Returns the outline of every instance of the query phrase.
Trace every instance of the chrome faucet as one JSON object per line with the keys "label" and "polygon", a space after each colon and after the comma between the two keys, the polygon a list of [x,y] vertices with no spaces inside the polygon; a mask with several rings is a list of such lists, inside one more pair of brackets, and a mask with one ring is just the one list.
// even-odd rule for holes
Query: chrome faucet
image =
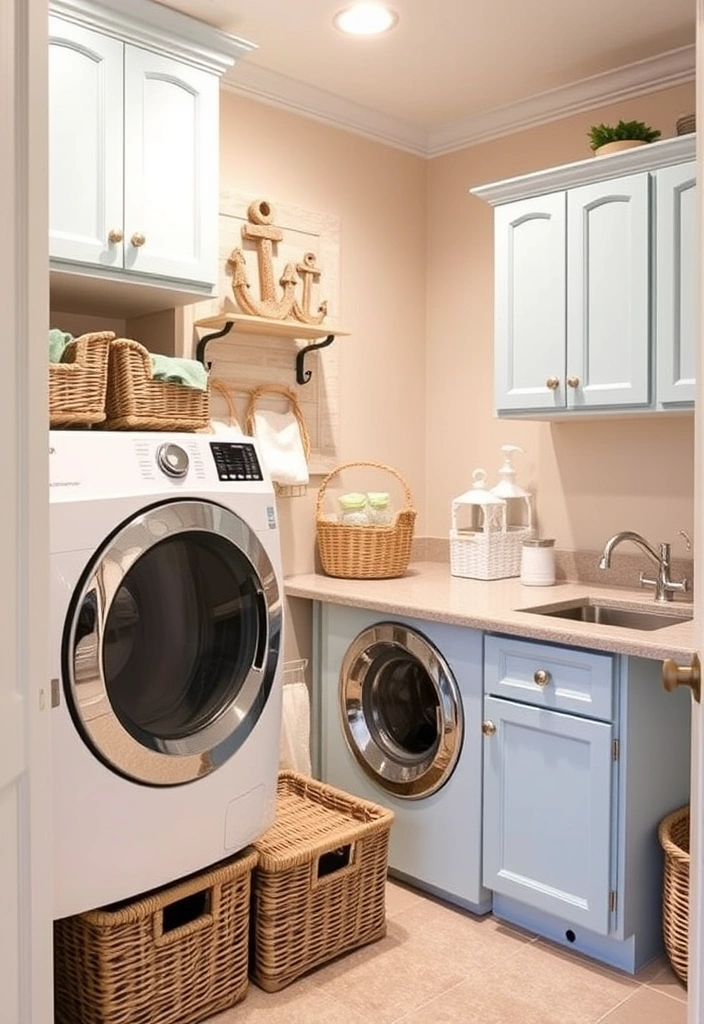
{"label": "chrome faucet", "polygon": [[671,601],[674,593],[685,593],[688,588],[688,580],[672,581],[669,576],[671,564],[671,547],[669,543],[660,543],[659,548],[659,553],[638,533],[631,531],[622,531],[612,536],[606,543],[598,564],[600,569],[606,569],[610,567],[612,552],[623,541],[629,540],[642,548],[655,563],[657,567],[657,574],[655,578],[648,577],[642,571],[639,578],[640,586],[655,587],[655,601],[660,602]]}

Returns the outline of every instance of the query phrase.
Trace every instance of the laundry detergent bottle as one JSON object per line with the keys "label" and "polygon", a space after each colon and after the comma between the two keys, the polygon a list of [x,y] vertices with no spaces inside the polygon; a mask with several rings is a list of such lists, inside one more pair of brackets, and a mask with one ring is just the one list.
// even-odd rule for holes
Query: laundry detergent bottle
{"label": "laundry detergent bottle", "polygon": [[507,524],[509,530],[519,530],[528,537],[532,537],[534,533],[534,503],[532,494],[516,483],[516,469],[513,462],[514,453],[525,451],[520,446],[508,443],[501,446],[501,450],[504,454],[504,460],[499,470],[499,482],[490,490],[493,495],[502,499],[506,502],[507,510]]}

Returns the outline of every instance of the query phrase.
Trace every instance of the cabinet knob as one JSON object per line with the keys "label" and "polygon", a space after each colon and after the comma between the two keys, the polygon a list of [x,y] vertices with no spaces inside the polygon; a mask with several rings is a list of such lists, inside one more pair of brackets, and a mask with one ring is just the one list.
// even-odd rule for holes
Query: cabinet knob
{"label": "cabinet knob", "polygon": [[114,228],[109,231],[108,235],[108,239],[110,243],[116,244],[122,242],[124,237],[122,230],[118,228]]}
{"label": "cabinet knob", "polygon": [[580,379],[576,376],[569,376],[567,379],[567,383],[570,388],[575,389],[579,387],[580,383]]}
{"label": "cabinet knob", "polygon": [[146,238],[144,234],[135,231],[131,237],[131,245],[136,248],[142,247],[146,243]]}
{"label": "cabinet knob", "polygon": [[543,669],[539,669],[535,671],[533,678],[534,681],[538,686],[543,687],[547,686],[551,681],[551,675],[549,671]]}
{"label": "cabinet knob", "polygon": [[680,666],[671,659],[666,659],[663,663],[662,675],[664,688],[670,693],[680,685],[685,685],[691,688],[695,700],[698,704],[701,699],[701,669],[700,660],[696,652],[692,657],[690,666]]}
{"label": "cabinet knob", "polygon": [[552,376],[546,380],[546,387],[551,390],[556,390],[559,386],[560,381],[558,377]]}
{"label": "cabinet knob", "polygon": [[482,724],[482,731],[485,736],[492,736],[496,733],[497,729],[496,725],[490,720],[485,720]]}

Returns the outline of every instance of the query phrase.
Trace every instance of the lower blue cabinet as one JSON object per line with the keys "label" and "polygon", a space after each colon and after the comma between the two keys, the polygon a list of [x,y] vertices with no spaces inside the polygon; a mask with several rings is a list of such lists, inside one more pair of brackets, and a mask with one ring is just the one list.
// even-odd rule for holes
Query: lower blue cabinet
{"label": "lower blue cabinet", "polygon": [[689,801],[690,693],[665,693],[660,662],[487,633],[484,643],[483,774],[483,882],[492,891],[495,916],[633,974],[662,951],[662,853],[656,832],[661,817]]}
{"label": "lower blue cabinet", "polygon": [[491,697],[485,697],[484,789],[484,884],[491,889],[606,935],[610,919],[611,861],[610,853],[613,758],[613,725]]}

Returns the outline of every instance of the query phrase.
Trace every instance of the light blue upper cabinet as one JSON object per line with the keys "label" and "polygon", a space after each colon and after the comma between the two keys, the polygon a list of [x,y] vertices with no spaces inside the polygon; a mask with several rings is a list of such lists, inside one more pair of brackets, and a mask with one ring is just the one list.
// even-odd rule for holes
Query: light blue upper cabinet
{"label": "light blue upper cabinet", "polygon": [[693,402],[695,395],[697,301],[698,264],[695,166],[694,162],[658,170],[654,175],[657,241],[655,270],[656,290],[657,400],[664,408]]}
{"label": "light blue upper cabinet", "polygon": [[696,259],[694,163],[695,137],[689,135],[472,189],[472,193],[494,205],[495,243],[495,407],[498,415],[540,418],[656,411],[668,408],[686,408],[693,404],[696,294]]}
{"label": "light blue upper cabinet", "polygon": [[495,403],[499,411],[552,409],[565,404],[566,258],[566,193],[555,193],[498,207],[495,216]]}
{"label": "light blue upper cabinet", "polygon": [[567,342],[566,403],[568,408],[644,406],[650,401],[650,321],[648,304],[650,239],[649,210],[649,175],[644,173],[572,189],[567,194]]}

